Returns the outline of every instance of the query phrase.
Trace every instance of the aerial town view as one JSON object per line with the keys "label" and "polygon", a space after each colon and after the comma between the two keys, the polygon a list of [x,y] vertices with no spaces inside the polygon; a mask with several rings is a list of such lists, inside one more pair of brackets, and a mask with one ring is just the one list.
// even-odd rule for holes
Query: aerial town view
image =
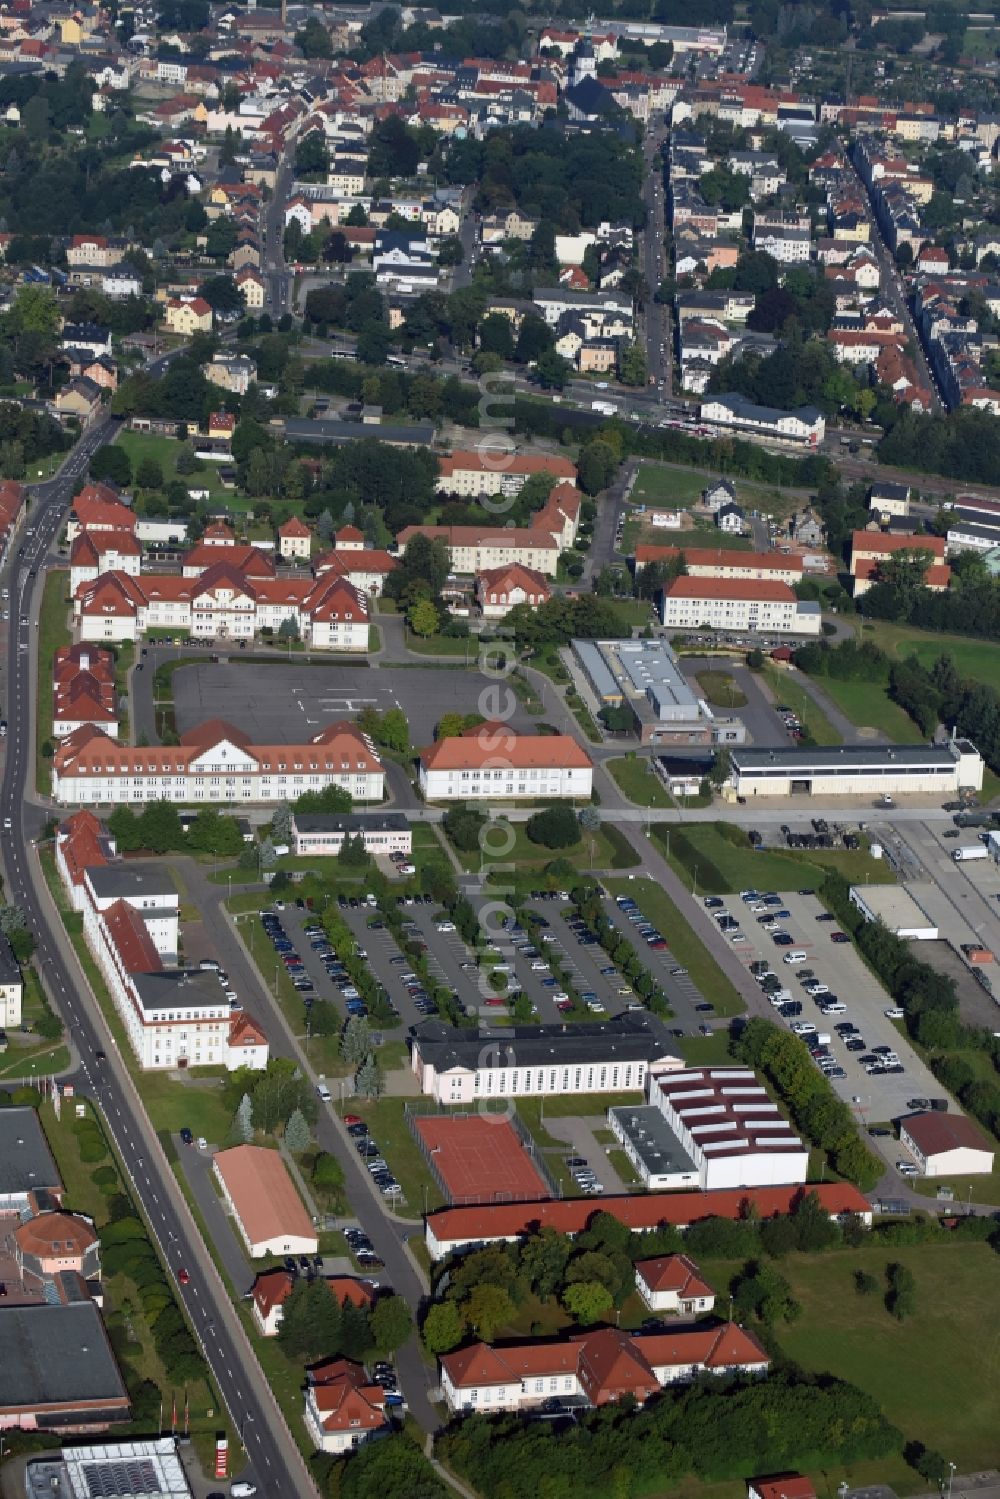
{"label": "aerial town view", "polygon": [[628,0],[412,5],[396,0],[0,0],[0,1499],[1000,1499],[1000,9],[955,0]]}

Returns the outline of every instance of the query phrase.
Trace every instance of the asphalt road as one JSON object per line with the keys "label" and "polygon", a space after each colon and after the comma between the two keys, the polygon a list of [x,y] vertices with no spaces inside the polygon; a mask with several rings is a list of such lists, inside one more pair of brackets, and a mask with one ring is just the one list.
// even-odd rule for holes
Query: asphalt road
{"label": "asphalt road", "polygon": [[13,562],[10,579],[12,620],[25,616],[30,624],[11,629],[7,645],[6,680],[9,725],[1,797],[5,827],[2,849],[7,898],[21,906],[37,939],[37,964],[49,994],[64,1019],[80,1066],[75,1079],[80,1091],[94,1094],[164,1260],[171,1270],[187,1267],[191,1283],[176,1287],[218,1389],[245,1444],[246,1459],[238,1450],[231,1455],[238,1471],[246,1467],[262,1496],[315,1493],[313,1482],[289,1433],[193,1221],[137,1093],[69,947],[41,875],[32,843],[45,812],[25,796],[34,791],[34,665],[31,644],[38,618],[44,561],[62,525],[75,482],[95,449],[114,434],[116,423],[105,421],[83,436],[58,478],[33,488],[24,536]]}

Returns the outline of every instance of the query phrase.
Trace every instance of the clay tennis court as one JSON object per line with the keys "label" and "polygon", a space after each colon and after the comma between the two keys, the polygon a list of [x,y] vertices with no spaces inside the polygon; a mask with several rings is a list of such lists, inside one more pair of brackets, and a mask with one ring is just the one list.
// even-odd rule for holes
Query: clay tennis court
{"label": "clay tennis court", "polygon": [[455,1117],[427,1116],[414,1118],[413,1124],[430,1162],[452,1204],[528,1201],[551,1197],[551,1192],[510,1124],[504,1119],[476,1114]]}

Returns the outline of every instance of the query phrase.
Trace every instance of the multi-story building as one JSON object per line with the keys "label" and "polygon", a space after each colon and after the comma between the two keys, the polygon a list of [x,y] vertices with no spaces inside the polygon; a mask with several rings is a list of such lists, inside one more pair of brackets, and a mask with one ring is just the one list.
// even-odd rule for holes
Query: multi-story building
{"label": "multi-story building", "polygon": [[509,567],[516,564],[549,577],[556,576],[561,546],[548,531],[524,527],[446,526],[407,526],[396,538],[401,550],[414,535],[443,539],[448,546],[452,571],[463,574],[474,574]]}
{"label": "multi-story building", "polygon": [[949,587],[951,571],[945,560],[947,542],[944,537],[857,530],[852,533],[850,568],[855,598],[861,596],[877,581],[880,566],[888,559],[909,553],[914,559],[922,553],[928,558],[928,565],[924,577],[924,586],[934,591],[944,591]]}
{"label": "multi-story building", "polygon": [[757,405],[738,394],[727,393],[711,396],[700,404],[701,421],[726,428],[731,428],[746,435],[816,447],[822,443],[825,435],[825,418],[816,407],[804,407],[789,411]]}
{"label": "multi-story building", "polygon": [[661,615],[664,626],[671,629],[711,629],[728,631],[819,635],[822,617],[817,603],[799,600],[787,583],[751,577],[730,577],[680,576],[664,589],[661,599]]}
{"label": "multi-story building", "polygon": [[684,1383],[704,1374],[765,1375],[771,1359],[756,1337],[733,1322],[726,1322],[664,1332],[631,1333],[609,1327],[562,1340],[492,1346],[481,1342],[440,1356],[441,1391],[452,1412],[490,1412],[531,1410],[553,1399],[596,1408],[628,1398],[640,1406],[668,1386]]}
{"label": "multi-story building", "polygon": [[114,658],[112,653],[90,645],[62,646],[56,653],[53,666],[53,737],[61,740],[85,725],[94,726],[116,739],[118,732],[118,707]]}
{"label": "multi-story building", "polygon": [[517,1027],[505,1031],[501,1041],[487,1040],[476,1031],[451,1027],[433,1019],[416,1028],[411,1054],[411,1069],[419,1081],[421,1092],[442,1104],[465,1104],[481,1100],[592,1094],[612,1091],[643,1093],[648,1079],[683,1066],[661,1023],[647,1012],[635,1010],[605,1022],[586,1022],[567,1028],[562,1025]]}
{"label": "multi-story building", "polygon": [[439,459],[439,470],[436,487],[439,491],[467,498],[478,498],[500,494],[515,496],[528,478],[540,473],[551,474],[553,485],[561,483],[575,484],[577,473],[575,466],[568,460],[555,455],[498,452],[459,450]]}
{"label": "multi-story building", "polygon": [[419,754],[419,786],[425,800],[488,800],[548,797],[589,799],[592,788],[593,761],[572,736],[518,734],[502,724],[483,724],[458,736],[439,740]]}
{"label": "multi-story building", "polygon": [[233,1008],[214,973],[177,966],[179,903],[176,887],[162,869],[126,865],[114,860],[93,815],[84,811],[62,824],[57,833],[56,863],[75,907],[83,913],[83,934],[115,1005],[140,1066],[148,1070],[170,1070],[189,1066],[266,1067],[269,1044],[260,1027],[242,1007]]}
{"label": "multi-story building", "polygon": [[635,547],[634,560],[636,568],[657,562],[671,563],[683,556],[687,577],[695,578],[767,580],[793,586],[803,579],[803,562],[801,557],[774,551],[764,553],[733,550],[651,544],[640,544]]}
{"label": "multi-story building", "polygon": [[332,723],[305,745],[256,746],[241,731],[217,718],[183,734],[178,746],[121,746],[99,731],[84,727],[60,743],[53,759],[52,798],[64,805],[136,804],[159,799],[188,804],[206,803],[242,805],[294,801],[302,792],[337,785],[350,792],[354,801],[381,802],[384,794],[384,770],[371,742],[352,723]]}
{"label": "multi-story building", "polygon": [[82,585],[73,600],[80,640],[111,644],[140,638],[150,629],[169,629],[189,633],[193,638],[249,640],[260,632],[280,633],[283,626],[314,648],[363,654],[369,647],[369,620],[367,603],[360,591],[341,577],[276,579],[272,562],[267,564],[267,576],[254,576],[254,563],[245,571],[228,554],[241,552],[238,548],[218,548],[219,560],[190,565],[191,576],[110,572]]}
{"label": "multi-story building", "polygon": [[523,604],[536,608],[550,599],[551,591],[543,576],[518,564],[513,564],[507,567],[483,571],[476,576],[476,597],[483,618],[504,618],[516,605]]}

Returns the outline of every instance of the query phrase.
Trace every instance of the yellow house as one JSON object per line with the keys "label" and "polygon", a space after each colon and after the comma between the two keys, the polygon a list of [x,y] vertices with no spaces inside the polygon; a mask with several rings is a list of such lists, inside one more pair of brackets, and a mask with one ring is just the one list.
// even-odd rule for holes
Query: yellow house
{"label": "yellow house", "polygon": [[249,267],[245,267],[235,278],[236,284],[243,296],[245,304],[248,310],[258,310],[263,309],[265,302],[265,288],[263,280],[259,273]]}
{"label": "yellow house", "polygon": [[188,301],[168,301],[165,310],[165,323],[168,331],[185,336],[189,336],[196,332],[211,332],[213,324],[212,308],[203,298],[197,297]]}

